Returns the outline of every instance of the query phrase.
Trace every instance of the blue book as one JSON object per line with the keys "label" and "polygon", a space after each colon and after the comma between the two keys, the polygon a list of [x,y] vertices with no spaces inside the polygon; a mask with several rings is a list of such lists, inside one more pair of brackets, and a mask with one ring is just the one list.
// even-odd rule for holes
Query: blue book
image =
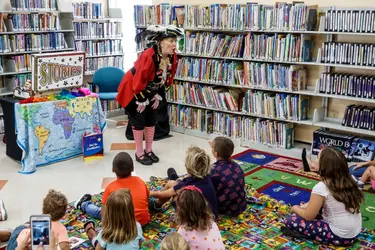
{"label": "blue book", "polygon": [[103,158],[104,154],[104,150],[103,135],[102,133],[98,133],[94,134],[88,134],[84,135],[83,140],[82,146],[83,148],[83,156],[84,162],[86,162],[95,159],[99,159]]}

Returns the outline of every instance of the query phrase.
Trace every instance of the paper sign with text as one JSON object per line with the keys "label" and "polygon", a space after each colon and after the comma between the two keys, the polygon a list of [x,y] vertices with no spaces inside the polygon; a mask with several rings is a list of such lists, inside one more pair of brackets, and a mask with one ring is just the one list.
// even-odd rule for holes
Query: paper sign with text
{"label": "paper sign with text", "polygon": [[42,92],[54,90],[71,88],[75,88],[79,87],[83,85],[84,64],[85,58],[85,52],[67,52],[59,53],[37,54],[32,56],[32,77],[33,81],[32,88],[35,92]]}

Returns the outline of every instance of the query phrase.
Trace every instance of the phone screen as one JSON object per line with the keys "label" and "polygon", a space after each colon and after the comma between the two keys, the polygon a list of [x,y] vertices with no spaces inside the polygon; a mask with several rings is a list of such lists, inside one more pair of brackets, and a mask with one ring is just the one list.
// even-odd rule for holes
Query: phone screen
{"label": "phone screen", "polygon": [[45,245],[49,245],[49,241],[50,231],[49,233],[50,227],[50,221],[48,220],[37,220],[39,221],[34,220],[32,223],[33,236],[32,243],[33,246]]}

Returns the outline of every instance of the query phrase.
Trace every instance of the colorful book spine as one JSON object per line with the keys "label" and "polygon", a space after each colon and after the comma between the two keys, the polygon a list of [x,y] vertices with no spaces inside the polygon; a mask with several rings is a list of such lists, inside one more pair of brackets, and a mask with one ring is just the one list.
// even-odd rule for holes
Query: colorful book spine
{"label": "colorful book spine", "polygon": [[122,37],[122,23],[120,22],[99,22],[101,23],[95,22],[76,22],[78,23],[73,23],[74,28],[75,36],[78,39],[93,38],[115,38]]}
{"label": "colorful book spine", "polygon": [[10,0],[11,6],[12,6],[12,10],[16,10],[23,11],[21,10],[34,11],[46,11],[50,10],[54,11],[57,10],[57,1],[55,0]]}
{"label": "colorful book spine", "polygon": [[51,50],[56,50],[68,48],[66,41],[65,43],[64,33],[49,33],[47,34],[24,34],[14,35],[10,36],[10,41],[12,52],[23,52]]}
{"label": "colorful book spine", "polygon": [[87,19],[99,19],[104,18],[104,12],[103,7],[101,3],[83,2],[82,2],[73,3],[74,18]]}
{"label": "colorful book spine", "polygon": [[88,56],[108,55],[117,54],[122,54],[123,52],[122,40],[107,40],[105,41],[76,41],[75,43],[75,47],[77,51],[85,51]]}
{"label": "colorful book spine", "polygon": [[375,108],[359,105],[350,105],[346,107],[342,123],[343,126],[357,128],[373,131],[375,130]]}
{"label": "colorful book spine", "polygon": [[31,13],[33,14],[13,14],[8,16],[8,20],[10,23],[11,28],[12,26],[13,31],[50,31],[57,30],[61,29],[60,22],[58,15],[52,14],[35,14]]}
{"label": "colorful book spine", "polygon": [[85,61],[85,73],[88,74],[89,74],[93,73],[100,68],[105,67],[112,67],[123,68],[123,57],[121,56],[116,56],[112,57],[94,58],[87,58]]}

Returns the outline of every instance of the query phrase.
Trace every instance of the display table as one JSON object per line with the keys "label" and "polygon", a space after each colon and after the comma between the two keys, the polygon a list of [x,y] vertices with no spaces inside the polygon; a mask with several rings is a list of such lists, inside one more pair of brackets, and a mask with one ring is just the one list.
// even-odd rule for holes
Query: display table
{"label": "display table", "polygon": [[59,100],[46,102],[23,104],[15,103],[15,109],[17,142],[23,151],[22,164],[22,169],[20,173],[28,174],[35,172],[37,167],[68,159],[82,154],[82,138],[85,133],[92,133],[95,131],[103,131],[106,125],[105,117],[97,97],[87,96],[68,100]]}
{"label": "display table", "polygon": [[15,117],[14,108],[15,104],[19,102],[19,100],[11,97],[2,97],[0,100],[4,115],[3,114],[4,122],[4,128],[5,132],[4,134],[6,142],[6,155],[17,161],[21,161],[22,157],[22,151],[17,144],[17,136],[15,132]]}

